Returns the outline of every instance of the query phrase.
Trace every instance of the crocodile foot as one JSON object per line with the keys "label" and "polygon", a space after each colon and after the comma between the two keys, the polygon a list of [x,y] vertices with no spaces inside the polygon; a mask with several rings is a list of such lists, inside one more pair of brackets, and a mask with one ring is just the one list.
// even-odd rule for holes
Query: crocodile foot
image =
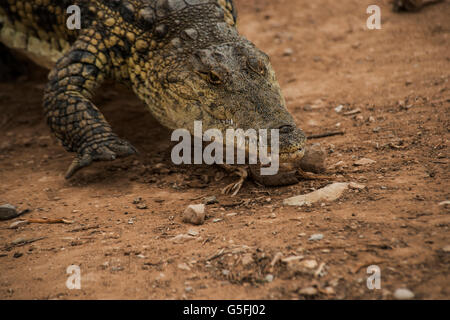
{"label": "crocodile foot", "polygon": [[76,156],[66,173],[65,178],[68,179],[73,176],[76,172],[85,167],[90,165],[94,161],[111,161],[117,159],[115,158],[124,157],[137,153],[137,150],[128,142],[122,139],[118,138],[114,138],[106,141],[92,143],[89,147],[84,148],[83,151]]}

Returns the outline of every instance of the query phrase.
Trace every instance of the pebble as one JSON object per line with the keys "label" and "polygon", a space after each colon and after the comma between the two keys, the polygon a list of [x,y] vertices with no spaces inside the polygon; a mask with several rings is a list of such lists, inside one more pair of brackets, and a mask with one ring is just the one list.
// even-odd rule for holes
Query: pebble
{"label": "pebble", "polygon": [[250,264],[254,261],[253,260],[252,254],[248,253],[248,254],[243,255],[242,260],[241,260],[243,265],[245,266]]}
{"label": "pebble", "polygon": [[214,220],[213,218],[213,223],[216,223],[221,221],[224,219],[219,218],[215,218]]}
{"label": "pebble", "polygon": [[177,265],[178,269],[188,271],[192,270],[191,269],[186,263],[181,263]]}
{"label": "pebble", "polygon": [[354,182],[350,182],[352,183],[349,183],[349,187],[352,189],[356,189],[361,190],[365,189],[366,187],[365,185]]}
{"label": "pebble", "polygon": [[408,289],[397,289],[394,293],[394,297],[399,300],[409,300],[414,298],[414,293]]}
{"label": "pebble", "polygon": [[334,108],[335,112],[339,113],[343,110],[344,106],[342,105],[340,105]]}
{"label": "pebble", "polygon": [[368,165],[376,163],[376,161],[371,159],[365,158],[361,158],[361,159],[354,162],[354,165],[357,166],[361,166]]}
{"label": "pebble", "polygon": [[301,289],[299,292],[300,295],[311,296],[312,296],[316,295],[318,291],[317,290],[316,288],[311,287],[308,287]]}
{"label": "pebble", "polygon": [[115,272],[118,271],[123,271],[124,269],[124,267],[120,266],[116,266],[114,267],[113,268],[112,266],[111,271]]}
{"label": "pebble", "polygon": [[138,204],[136,207],[139,209],[143,210],[148,208],[148,206],[146,204],[142,203]]}
{"label": "pebble", "polygon": [[445,245],[447,246],[444,246],[442,250],[447,253],[450,252],[450,245]]}
{"label": "pebble", "polygon": [[197,230],[190,229],[187,234],[190,236],[191,236],[195,237],[198,236],[199,232],[195,231]]}
{"label": "pebble", "polygon": [[335,291],[333,287],[328,286],[328,288],[327,286],[324,290],[327,295],[335,295],[336,292]]}
{"label": "pebble", "polygon": [[25,221],[21,220],[19,221],[13,222],[9,227],[9,229],[16,229],[20,227],[28,224],[28,221]]}
{"label": "pebble", "polygon": [[305,268],[312,269],[316,268],[318,265],[318,264],[316,260],[306,260],[302,262],[302,264]]}
{"label": "pebble", "polygon": [[193,288],[189,286],[185,288],[185,291],[188,292],[188,293],[193,291]]}
{"label": "pebble", "polygon": [[171,241],[175,242],[176,243],[182,243],[191,240],[195,239],[196,238],[187,234],[180,234],[176,236],[172,238],[171,237]]}
{"label": "pebble", "polygon": [[282,262],[286,263],[290,263],[296,261],[302,260],[305,257],[300,255],[301,256],[290,256],[286,258],[282,259]]}
{"label": "pebble", "polygon": [[18,258],[22,256],[24,254],[20,252],[15,252],[13,256],[13,258]]}
{"label": "pebble", "polygon": [[218,201],[216,197],[214,196],[208,196],[210,197],[206,197],[204,200],[204,204],[209,205],[218,203]]}
{"label": "pebble", "polygon": [[271,282],[273,281],[274,277],[273,275],[269,274],[265,277],[265,280],[270,283]]}
{"label": "pebble", "polygon": [[205,205],[203,204],[198,204],[196,205],[189,205],[185,210],[183,213],[182,218],[183,222],[188,223],[190,223],[196,225],[200,225],[204,223],[206,214],[205,209]]}
{"label": "pebble", "polygon": [[294,52],[295,51],[291,48],[286,48],[283,53],[284,56],[291,56]]}
{"label": "pebble", "polygon": [[0,220],[7,220],[12,219],[18,216],[19,214],[14,206],[10,204],[0,205]]}
{"label": "pebble", "polygon": [[322,234],[314,234],[310,236],[308,240],[311,241],[318,241],[323,239],[324,235]]}
{"label": "pebble", "polygon": [[229,213],[225,215],[228,217],[232,217],[237,215],[239,213],[234,212],[233,213]]}
{"label": "pebble", "polygon": [[333,201],[337,199],[342,196],[343,192],[348,189],[348,183],[333,183],[325,187],[317,190],[308,194],[296,196],[286,199],[283,202],[284,205],[297,206],[302,206],[307,204],[311,204],[322,201]]}

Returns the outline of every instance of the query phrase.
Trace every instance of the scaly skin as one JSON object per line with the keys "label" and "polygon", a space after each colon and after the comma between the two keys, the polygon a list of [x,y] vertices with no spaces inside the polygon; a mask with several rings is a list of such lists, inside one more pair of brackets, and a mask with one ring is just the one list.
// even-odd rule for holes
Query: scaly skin
{"label": "scaly skin", "polygon": [[[287,110],[268,56],[239,34],[236,28],[236,12],[231,0],[0,0],[0,40],[8,46],[26,52],[34,61],[51,68],[44,98],[44,108],[49,126],[68,151],[78,153],[66,175],[67,179],[93,161],[110,160],[135,153],[135,148],[115,134],[100,111],[92,102],[95,91],[105,79],[110,78],[127,84],[147,106],[160,123],[171,129],[185,128],[193,132],[194,120],[202,120],[204,130],[216,128],[225,132],[226,128],[280,129],[280,162],[291,163],[300,160],[303,155],[306,139]],[[66,26],[66,9],[74,3],[81,8],[82,30],[69,31]]]}

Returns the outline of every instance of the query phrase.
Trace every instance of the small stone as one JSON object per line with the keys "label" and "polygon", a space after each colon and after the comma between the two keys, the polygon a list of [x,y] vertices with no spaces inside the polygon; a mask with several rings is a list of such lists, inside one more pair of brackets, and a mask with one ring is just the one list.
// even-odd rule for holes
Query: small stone
{"label": "small stone", "polygon": [[216,223],[221,221],[224,219],[219,218],[215,218],[214,220],[213,218],[213,223]]}
{"label": "small stone", "polygon": [[336,292],[335,291],[333,287],[329,286],[324,289],[324,290],[327,295],[335,295]]}
{"label": "small stone", "polygon": [[214,196],[209,196],[211,197],[206,197],[204,200],[204,204],[209,205],[218,203],[218,201],[216,197]]}
{"label": "small stone", "polygon": [[334,108],[334,109],[336,113],[339,113],[343,110],[344,106],[342,105],[340,105]]}
{"label": "small stone", "polygon": [[394,297],[398,300],[409,300],[414,298],[414,293],[408,289],[397,289],[394,293]]}
{"label": "small stone", "polygon": [[304,288],[299,291],[299,294],[302,295],[308,296],[312,296],[316,295],[318,291],[317,290],[316,288],[310,287],[306,287],[308,288]]}
{"label": "small stone", "polygon": [[189,205],[184,212],[182,216],[182,218],[183,222],[190,223],[196,225],[200,225],[204,223],[206,214],[205,209],[205,205],[203,204],[199,204],[195,205]]}
{"label": "small stone", "polygon": [[181,243],[195,239],[195,238],[187,234],[180,234],[176,236],[172,238],[171,237],[171,241],[175,242],[176,243]]}
{"label": "small stone", "polygon": [[302,260],[305,257],[300,255],[301,256],[290,256],[286,258],[282,259],[282,262],[286,263],[290,263]]}
{"label": "small stone", "polygon": [[192,269],[185,263],[181,263],[177,265],[178,269],[186,271],[190,271]]}
{"label": "small stone", "polygon": [[224,270],[223,268],[222,273],[224,276],[228,276],[230,273],[230,271],[225,269]]}
{"label": "small stone", "polygon": [[138,258],[143,259],[144,259],[147,257],[141,254],[139,254],[135,256]]}
{"label": "small stone", "polygon": [[447,253],[450,252],[450,245],[445,245],[447,246],[444,246],[442,250]]}
{"label": "small stone", "polygon": [[234,212],[233,213],[229,213],[225,215],[228,217],[232,217],[237,215],[239,213]]}
{"label": "small stone", "polygon": [[187,234],[190,236],[194,237],[198,236],[199,232],[195,231],[197,230],[190,229]]}
{"label": "small stone", "polygon": [[18,221],[11,223],[11,225],[7,228],[12,229],[16,229],[23,226],[28,224],[28,221],[19,220],[21,221]]}
{"label": "small stone", "polygon": [[24,254],[20,252],[15,252],[13,256],[13,258],[18,258],[22,256]]}
{"label": "small stone", "polygon": [[317,261],[315,260],[306,260],[302,262],[302,266],[306,267],[304,268],[312,269],[316,268],[318,265]]}
{"label": "small stone", "polygon": [[333,183],[325,187],[317,190],[308,194],[296,196],[286,199],[283,202],[284,205],[297,206],[301,206],[315,203],[321,201],[333,201],[341,197],[344,191],[348,189],[348,183]]}
{"label": "small stone", "polygon": [[139,210],[140,209],[143,210],[148,208],[148,207],[145,203],[141,203],[136,206]]}
{"label": "small stone", "polygon": [[111,271],[116,272],[125,270],[124,269],[124,267],[120,266],[114,266],[116,267],[113,267],[112,266]]}
{"label": "small stone", "polygon": [[248,254],[243,255],[242,260],[241,260],[243,265],[246,266],[252,263],[253,261],[253,259],[252,254],[248,253]]}
{"label": "small stone", "polygon": [[355,189],[362,190],[366,188],[366,186],[365,185],[353,182],[351,182],[350,184],[349,182],[349,186],[351,189]]}
{"label": "small stone", "polygon": [[185,288],[185,292],[189,292],[188,293],[193,291],[193,288],[189,286]]}
{"label": "small stone", "polygon": [[308,240],[311,241],[318,241],[323,239],[324,235],[322,234],[314,234],[310,236]]}
{"label": "small stone", "polygon": [[361,158],[361,159],[354,162],[354,165],[357,166],[361,166],[368,165],[376,163],[377,162],[371,159],[365,158]]}
{"label": "small stone", "polygon": [[295,51],[291,48],[287,48],[283,51],[283,55],[286,56],[291,56],[294,52]]}
{"label": "small stone", "polygon": [[270,274],[266,275],[265,280],[265,281],[270,283],[271,282],[273,281],[274,277],[273,275]]}
{"label": "small stone", "polygon": [[18,216],[19,214],[14,206],[10,204],[0,205],[0,220],[7,220],[12,219]]}

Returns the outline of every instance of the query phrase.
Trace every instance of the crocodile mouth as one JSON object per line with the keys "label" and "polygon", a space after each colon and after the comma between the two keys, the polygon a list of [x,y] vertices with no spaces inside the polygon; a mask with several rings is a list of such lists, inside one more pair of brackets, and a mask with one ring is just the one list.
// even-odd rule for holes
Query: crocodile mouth
{"label": "crocodile mouth", "polygon": [[288,162],[288,163],[292,162],[296,162],[301,160],[305,154],[305,148],[303,147],[298,147],[297,149],[293,151],[281,152],[279,153],[279,157],[281,162]]}

